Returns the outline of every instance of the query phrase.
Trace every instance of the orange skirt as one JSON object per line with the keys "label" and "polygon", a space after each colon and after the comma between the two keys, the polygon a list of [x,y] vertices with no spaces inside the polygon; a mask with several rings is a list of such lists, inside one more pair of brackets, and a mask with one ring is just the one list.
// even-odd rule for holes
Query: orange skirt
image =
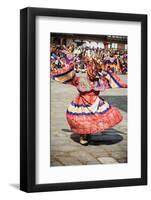
{"label": "orange skirt", "polygon": [[91,134],[100,133],[107,129],[114,127],[117,124],[123,119],[123,117],[119,110],[117,108],[110,105],[105,101],[99,97],[98,96],[93,104],[91,104],[87,103],[81,99],[80,95],[76,97],[74,101],[72,101],[67,110],[66,115],[68,123],[72,131],[73,132],[77,134]]}

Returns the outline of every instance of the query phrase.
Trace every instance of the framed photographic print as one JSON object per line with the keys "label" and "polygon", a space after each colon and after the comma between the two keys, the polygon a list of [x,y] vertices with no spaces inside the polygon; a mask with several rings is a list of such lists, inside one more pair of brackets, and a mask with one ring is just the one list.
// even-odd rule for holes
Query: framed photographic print
{"label": "framed photographic print", "polygon": [[147,185],[147,15],[88,11],[39,8],[26,8],[21,10],[20,15],[20,134],[20,189],[27,192],[33,192],[92,188],[115,187],[138,185]]}

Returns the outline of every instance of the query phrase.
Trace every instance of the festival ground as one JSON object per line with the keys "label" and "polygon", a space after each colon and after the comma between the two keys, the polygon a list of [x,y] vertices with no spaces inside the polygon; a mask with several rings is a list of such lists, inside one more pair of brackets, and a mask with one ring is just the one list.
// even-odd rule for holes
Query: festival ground
{"label": "festival ground", "polygon": [[[123,88],[117,89],[108,89],[99,95],[104,98],[112,105],[117,107],[121,112],[124,118],[122,122],[113,128],[106,131],[102,134],[96,134],[91,136],[90,142],[88,146],[82,146],[79,142],[79,135],[76,135],[71,132],[66,119],[66,111],[67,107],[73,99],[77,93],[77,89],[72,86],[61,84],[51,80],[51,148],[51,152],[50,165],[53,166],[76,165],[101,164],[124,163],[128,161],[127,154],[127,89]],[[118,75],[121,79],[127,82],[127,75]],[[79,75],[85,76],[85,74],[81,74]]]}

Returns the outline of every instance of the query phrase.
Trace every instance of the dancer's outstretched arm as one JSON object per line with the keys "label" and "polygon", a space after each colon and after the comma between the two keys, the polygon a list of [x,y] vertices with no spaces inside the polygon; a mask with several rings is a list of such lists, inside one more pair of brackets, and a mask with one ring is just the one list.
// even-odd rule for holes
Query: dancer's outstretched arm
{"label": "dancer's outstretched arm", "polygon": [[98,73],[100,77],[100,79],[102,79],[104,83],[106,89],[107,88],[127,88],[127,84],[123,81],[116,75],[114,73],[110,72],[106,69],[104,64],[102,63],[98,63],[94,58],[93,60],[98,71]]}
{"label": "dancer's outstretched arm", "polygon": [[127,84],[123,81],[116,75],[113,73],[106,71],[102,71],[100,74],[100,78],[103,80],[106,87],[107,88],[127,88]]}

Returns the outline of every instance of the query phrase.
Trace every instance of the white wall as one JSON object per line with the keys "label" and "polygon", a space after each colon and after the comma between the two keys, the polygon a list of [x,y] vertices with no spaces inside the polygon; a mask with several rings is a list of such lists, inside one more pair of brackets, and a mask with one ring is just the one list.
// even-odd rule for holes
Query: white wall
{"label": "white wall", "polygon": [[[19,178],[19,9],[29,6],[36,7],[41,7],[75,9],[106,11],[138,13],[144,13],[149,15],[148,20],[150,24],[150,16],[151,7],[150,0],[137,1],[127,0],[124,1],[120,0],[110,0],[106,1],[96,0],[87,0],[83,1],[79,0],[74,1],[72,0],[59,0],[55,1],[45,0],[41,1],[27,0],[26,1],[20,0],[3,0],[0,4],[0,76],[0,136],[1,134],[0,143],[0,199],[17,199],[35,200],[62,199],[60,198],[69,199],[89,199],[96,198],[109,200],[107,199],[125,200],[136,197],[142,199],[150,199],[151,191],[150,182],[151,184],[151,163],[150,152],[148,157],[149,163],[149,186],[115,188],[105,189],[93,189],[89,190],[43,193],[27,194],[18,190]],[[149,148],[149,153],[151,150],[151,138],[150,134],[148,138]],[[149,23],[149,36],[151,33],[151,27]],[[151,44],[150,37],[147,43]],[[151,53],[149,44],[149,51],[148,56]],[[151,71],[149,66],[149,68],[148,75]],[[151,115],[149,115],[149,120],[150,122]],[[151,64],[150,59],[148,64]]]}

